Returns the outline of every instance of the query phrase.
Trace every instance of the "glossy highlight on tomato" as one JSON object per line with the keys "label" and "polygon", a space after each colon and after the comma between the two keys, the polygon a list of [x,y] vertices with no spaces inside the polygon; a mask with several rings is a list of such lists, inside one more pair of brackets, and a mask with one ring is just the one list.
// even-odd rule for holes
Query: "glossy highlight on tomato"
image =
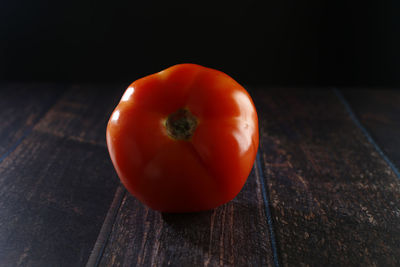
{"label": "glossy highlight on tomato", "polygon": [[252,168],[259,145],[258,120],[253,101],[245,89],[225,73],[195,64],[179,64],[135,81],[126,90],[110,118],[107,128],[107,143],[111,159],[119,177],[128,191],[143,203],[153,209],[164,212],[193,212],[211,209],[230,201],[240,192]]}

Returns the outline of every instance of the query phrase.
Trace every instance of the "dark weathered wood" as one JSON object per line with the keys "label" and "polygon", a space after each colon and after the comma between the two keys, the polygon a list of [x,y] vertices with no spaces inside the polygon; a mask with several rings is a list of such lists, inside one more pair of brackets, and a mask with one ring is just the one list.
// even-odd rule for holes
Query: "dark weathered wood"
{"label": "dark weathered wood", "polygon": [[345,98],[349,103],[360,121],[366,128],[385,153],[400,170],[400,90],[396,89],[376,89],[372,90],[360,89],[346,89],[341,91]]}
{"label": "dark weathered wood", "polygon": [[112,232],[109,239],[105,250],[101,258],[100,266],[163,266],[167,265],[176,266],[246,266],[250,265],[259,266],[273,266],[273,259],[264,204],[262,196],[260,181],[253,170],[245,186],[239,195],[231,202],[211,211],[189,214],[164,214],[150,210],[138,202],[135,198],[128,194],[124,198]]}
{"label": "dark weathered wood", "polygon": [[[86,142],[98,145],[105,146],[105,133],[108,119],[123,93],[125,89],[125,86],[109,84],[103,85],[100,84],[96,85],[91,85],[81,86],[77,85],[73,86],[64,94],[62,99],[47,113],[45,118],[35,128],[37,131],[50,133],[55,136],[64,137],[81,142]],[[79,113],[79,117],[75,116]]]}
{"label": "dark weathered wood", "polygon": [[15,147],[31,130],[35,124],[49,109],[64,90],[64,86],[52,84],[38,84],[2,83],[0,85],[0,161],[8,155]]}
{"label": "dark weathered wood", "polygon": [[[72,86],[66,91],[52,89],[53,85],[8,84],[0,90],[0,181],[0,266],[80,266],[84,265],[119,266],[141,265],[146,266],[211,266],[222,265],[249,266],[273,266],[275,261],[284,266],[358,266],[363,265],[400,266],[400,183],[392,170],[354,122],[335,94],[328,90],[258,90],[253,92],[260,118],[261,134],[260,165],[256,165],[241,193],[230,203],[211,211],[192,214],[162,214],[148,209],[121,188],[108,156],[105,144],[106,121],[126,86],[100,85]],[[358,91],[344,91],[345,97],[388,155],[396,162],[400,144],[396,138],[398,128],[399,96],[393,91],[382,92],[370,91],[361,99]],[[273,225],[269,224],[271,211]]]}
{"label": "dark weathered wood", "polygon": [[94,245],[86,266],[98,266],[104,252],[105,247],[107,243],[115,221],[116,215],[117,215],[122,202],[122,200],[126,193],[126,191],[122,184],[120,184],[115,193],[114,198],[108,211],[96,241]]}
{"label": "dark weathered wood", "polygon": [[400,266],[400,183],[397,177],[350,117],[345,108],[334,93],[328,90],[281,90],[257,91],[255,95],[257,107],[260,115],[262,160],[270,197],[275,230],[281,264],[288,266]]}
{"label": "dark weathered wood", "polygon": [[66,92],[33,128],[31,132],[0,164],[0,266],[81,266],[86,264],[114,195],[115,189],[119,183],[105,147],[105,122],[124,88],[118,87],[107,91],[84,87],[74,87]]}

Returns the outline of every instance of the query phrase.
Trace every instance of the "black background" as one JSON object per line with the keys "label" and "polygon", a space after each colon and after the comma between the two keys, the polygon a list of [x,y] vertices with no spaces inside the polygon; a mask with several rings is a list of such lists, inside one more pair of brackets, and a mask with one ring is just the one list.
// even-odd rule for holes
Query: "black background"
{"label": "black background", "polygon": [[400,82],[400,1],[369,1],[357,3],[353,1],[240,1],[216,1],[212,2],[198,1],[175,2],[167,1],[57,1],[31,0],[13,1],[0,1],[0,80],[22,81],[99,82],[128,82],[178,63],[191,62],[222,70],[244,84],[253,84],[289,86],[398,86]]}

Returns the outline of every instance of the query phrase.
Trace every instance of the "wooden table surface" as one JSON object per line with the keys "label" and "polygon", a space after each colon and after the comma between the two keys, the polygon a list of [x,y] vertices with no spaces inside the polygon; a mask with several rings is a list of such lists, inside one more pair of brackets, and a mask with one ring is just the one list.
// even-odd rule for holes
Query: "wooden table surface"
{"label": "wooden table surface", "polygon": [[1,83],[0,88],[0,266],[278,266],[400,266],[400,91],[371,89],[300,89],[247,87],[257,106],[260,122],[260,146],[256,162],[244,188],[234,200],[214,210],[190,214],[165,214],[149,210],[128,193],[120,184],[109,158],[105,142],[105,131],[107,120],[122,94],[126,84],[80,84],[76,85],[43,83],[39,84]]}

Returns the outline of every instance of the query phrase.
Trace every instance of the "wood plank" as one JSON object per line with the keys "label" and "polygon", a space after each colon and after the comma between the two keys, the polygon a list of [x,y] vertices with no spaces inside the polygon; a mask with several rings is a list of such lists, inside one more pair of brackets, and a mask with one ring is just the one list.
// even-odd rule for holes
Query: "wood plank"
{"label": "wood plank", "polygon": [[64,90],[64,86],[52,84],[32,84],[10,83],[1,83],[0,86],[0,163],[31,130],[36,123],[48,110]]}
{"label": "wood plank", "polygon": [[110,236],[103,254],[99,256],[100,266],[163,266],[167,265],[178,266],[246,266],[250,265],[259,266],[273,266],[273,257],[270,239],[259,177],[256,176],[256,170],[252,171],[245,186],[238,196],[231,202],[211,211],[188,214],[166,214],[153,211],[140,204],[135,198],[128,194],[125,195]]}
{"label": "wood plank", "polygon": [[86,142],[102,146],[106,146],[105,137],[106,126],[110,115],[120,99],[126,87],[125,85],[109,84],[89,84],[81,86],[79,85],[74,85],[64,94],[62,99],[47,113],[45,117],[34,129],[41,132],[48,133],[61,137],[68,137],[69,139],[76,140],[80,142]]}
{"label": "wood plank", "polygon": [[368,131],[384,152],[393,162],[400,170],[400,90],[396,89],[346,89],[341,92],[347,100],[363,126],[365,126]]}
{"label": "wood plank", "polygon": [[81,266],[85,264],[93,247],[119,182],[111,163],[104,142],[105,127],[104,122],[116,103],[111,100],[116,99],[122,94],[120,88],[100,91],[96,88],[76,87],[66,92],[48,113],[37,124],[32,131],[0,164],[0,265],[5,266],[25,265],[30,266]]}
{"label": "wood plank", "polygon": [[351,119],[345,108],[332,91],[320,90],[278,90],[258,90],[255,95],[257,108],[260,115],[261,134],[261,146],[263,166],[270,196],[272,213],[281,262],[283,266],[400,266],[400,185],[399,180],[387,164]]}

